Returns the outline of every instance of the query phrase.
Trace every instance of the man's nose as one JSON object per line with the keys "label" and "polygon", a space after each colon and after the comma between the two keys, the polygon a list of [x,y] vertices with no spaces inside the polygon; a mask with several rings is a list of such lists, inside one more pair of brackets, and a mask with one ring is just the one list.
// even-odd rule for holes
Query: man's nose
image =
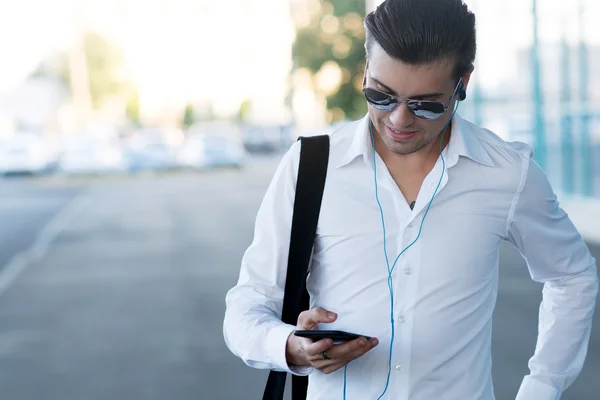
{"label": "man's nose", "polygon": [[390,117],[390,121],[395,128],[403,128],[413,125],[415,116],[404,102],[402,102],[391,112]]}

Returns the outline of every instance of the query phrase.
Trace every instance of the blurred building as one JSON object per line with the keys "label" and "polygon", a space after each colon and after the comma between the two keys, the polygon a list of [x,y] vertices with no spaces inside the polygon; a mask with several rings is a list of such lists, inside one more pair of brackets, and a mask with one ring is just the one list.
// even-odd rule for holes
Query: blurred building
{"label": "blurred building", "polygon": [[30,77],[8,95],[0,100],[0,136],[6,137],[17,131],[25,131],[40,134],[56,134],[60,129],[59,114],[68,97],[68,91],[63,82],[49,77]]}
{"label": "blurred building", "polygon": [[[582,70],[579,44],[544,43],[539,45],[542,85],[545,100],[549,102],[559,102],[566,96],[575,101],[581,95],[580,91],[583,86],[591,105],[600,103],[600,75],[593,73],[593,67],[600,64],[600,46],[596,45],[586,46],[585,70],[589,71],[586,77],[581,75]],[[522,48],[516,52],[516,71],[532,71],[532,48]],[[521,96],[528,96],[532,85],[532,73],[524,73],[517,85],[506,82],[510,91]]]}

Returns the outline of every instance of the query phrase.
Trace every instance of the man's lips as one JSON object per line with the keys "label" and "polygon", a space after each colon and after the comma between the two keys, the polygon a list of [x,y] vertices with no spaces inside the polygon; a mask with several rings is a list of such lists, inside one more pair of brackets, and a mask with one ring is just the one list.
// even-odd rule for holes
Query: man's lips
{"label": "man's lips", "polygon": [[410,139],[414,137],[418,132],[416,131],[396,131],[392,129],[386,125],[386,129],[387,129],[389,135],[395,140],[401,141],[405,141]]}

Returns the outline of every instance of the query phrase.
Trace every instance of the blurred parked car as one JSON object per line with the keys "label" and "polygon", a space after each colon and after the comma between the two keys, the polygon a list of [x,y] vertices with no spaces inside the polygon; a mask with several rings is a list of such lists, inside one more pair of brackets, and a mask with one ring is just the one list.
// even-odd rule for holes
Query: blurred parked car
{"label": "blurred parked car", "polygon": [[245,160],[245,153],[242,142],[237,138],[222,134],[197,134],[187,138],[177,156],[177,160],[181,166],[193,168],[207,168],[225,166],[242,167]]}
{"label": "blurred parked car", "polygon": [[288,131],[276,126],[263,127],[261,126],[248,126],[244,131],[243,140],[244,146],[247,151],[251,153],[271,153],[283,150],[291,144],[289,137]]}
{"label": "blurred parked car", "polygon": [[134,134],[127,139],[125,150],[125,155],[129,171],[154,170],[161,170],[173,168],[177,166],[176,154],[175,147],[169,144],[165,135],[158,131],[141,131]]}
{"label": "blurred parked car", "polygon": [[0,173],[8,174],[11,173],[38,173],[47,172],[56,167],[57,159],[57,153],[51,141],[40,135],[29,133],[18,133],[0,142]]}
{"label": "blurred parked car", "polygon": [[104,173],[125,171],[127,166],[124,153],[117,139],[111,138],[102,138],[81,136],[66,139],[64,143],[63,151],[60,158],[59,165],[59,170],[66,173]]}

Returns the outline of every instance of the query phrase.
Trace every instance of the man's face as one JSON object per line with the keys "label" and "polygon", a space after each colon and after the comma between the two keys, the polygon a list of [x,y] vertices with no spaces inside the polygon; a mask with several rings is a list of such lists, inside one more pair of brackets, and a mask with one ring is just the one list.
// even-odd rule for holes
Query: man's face
{"label": "man's face", "polygon": [[[376,42],[372,47],[370,54],[367,75],[366,86],[398,97],[404,100],[409,99],[438,101],[447,106],[457,84],[457,80],[453,79],[454,60],[444,60],[428,66],[411,66],[390,57]],[[430,150],[430,146],[439,136],[451,117],[458,94],[452,100],[448,109],[440,118],[430,121],[418,118],[410,111],[405,102],[401,102],[392,112],[378,110],[369,104],[369,115],[382,142],[392,153],[405,155]],[[466,75],[462,80],[466,87],[470,76]]]}

